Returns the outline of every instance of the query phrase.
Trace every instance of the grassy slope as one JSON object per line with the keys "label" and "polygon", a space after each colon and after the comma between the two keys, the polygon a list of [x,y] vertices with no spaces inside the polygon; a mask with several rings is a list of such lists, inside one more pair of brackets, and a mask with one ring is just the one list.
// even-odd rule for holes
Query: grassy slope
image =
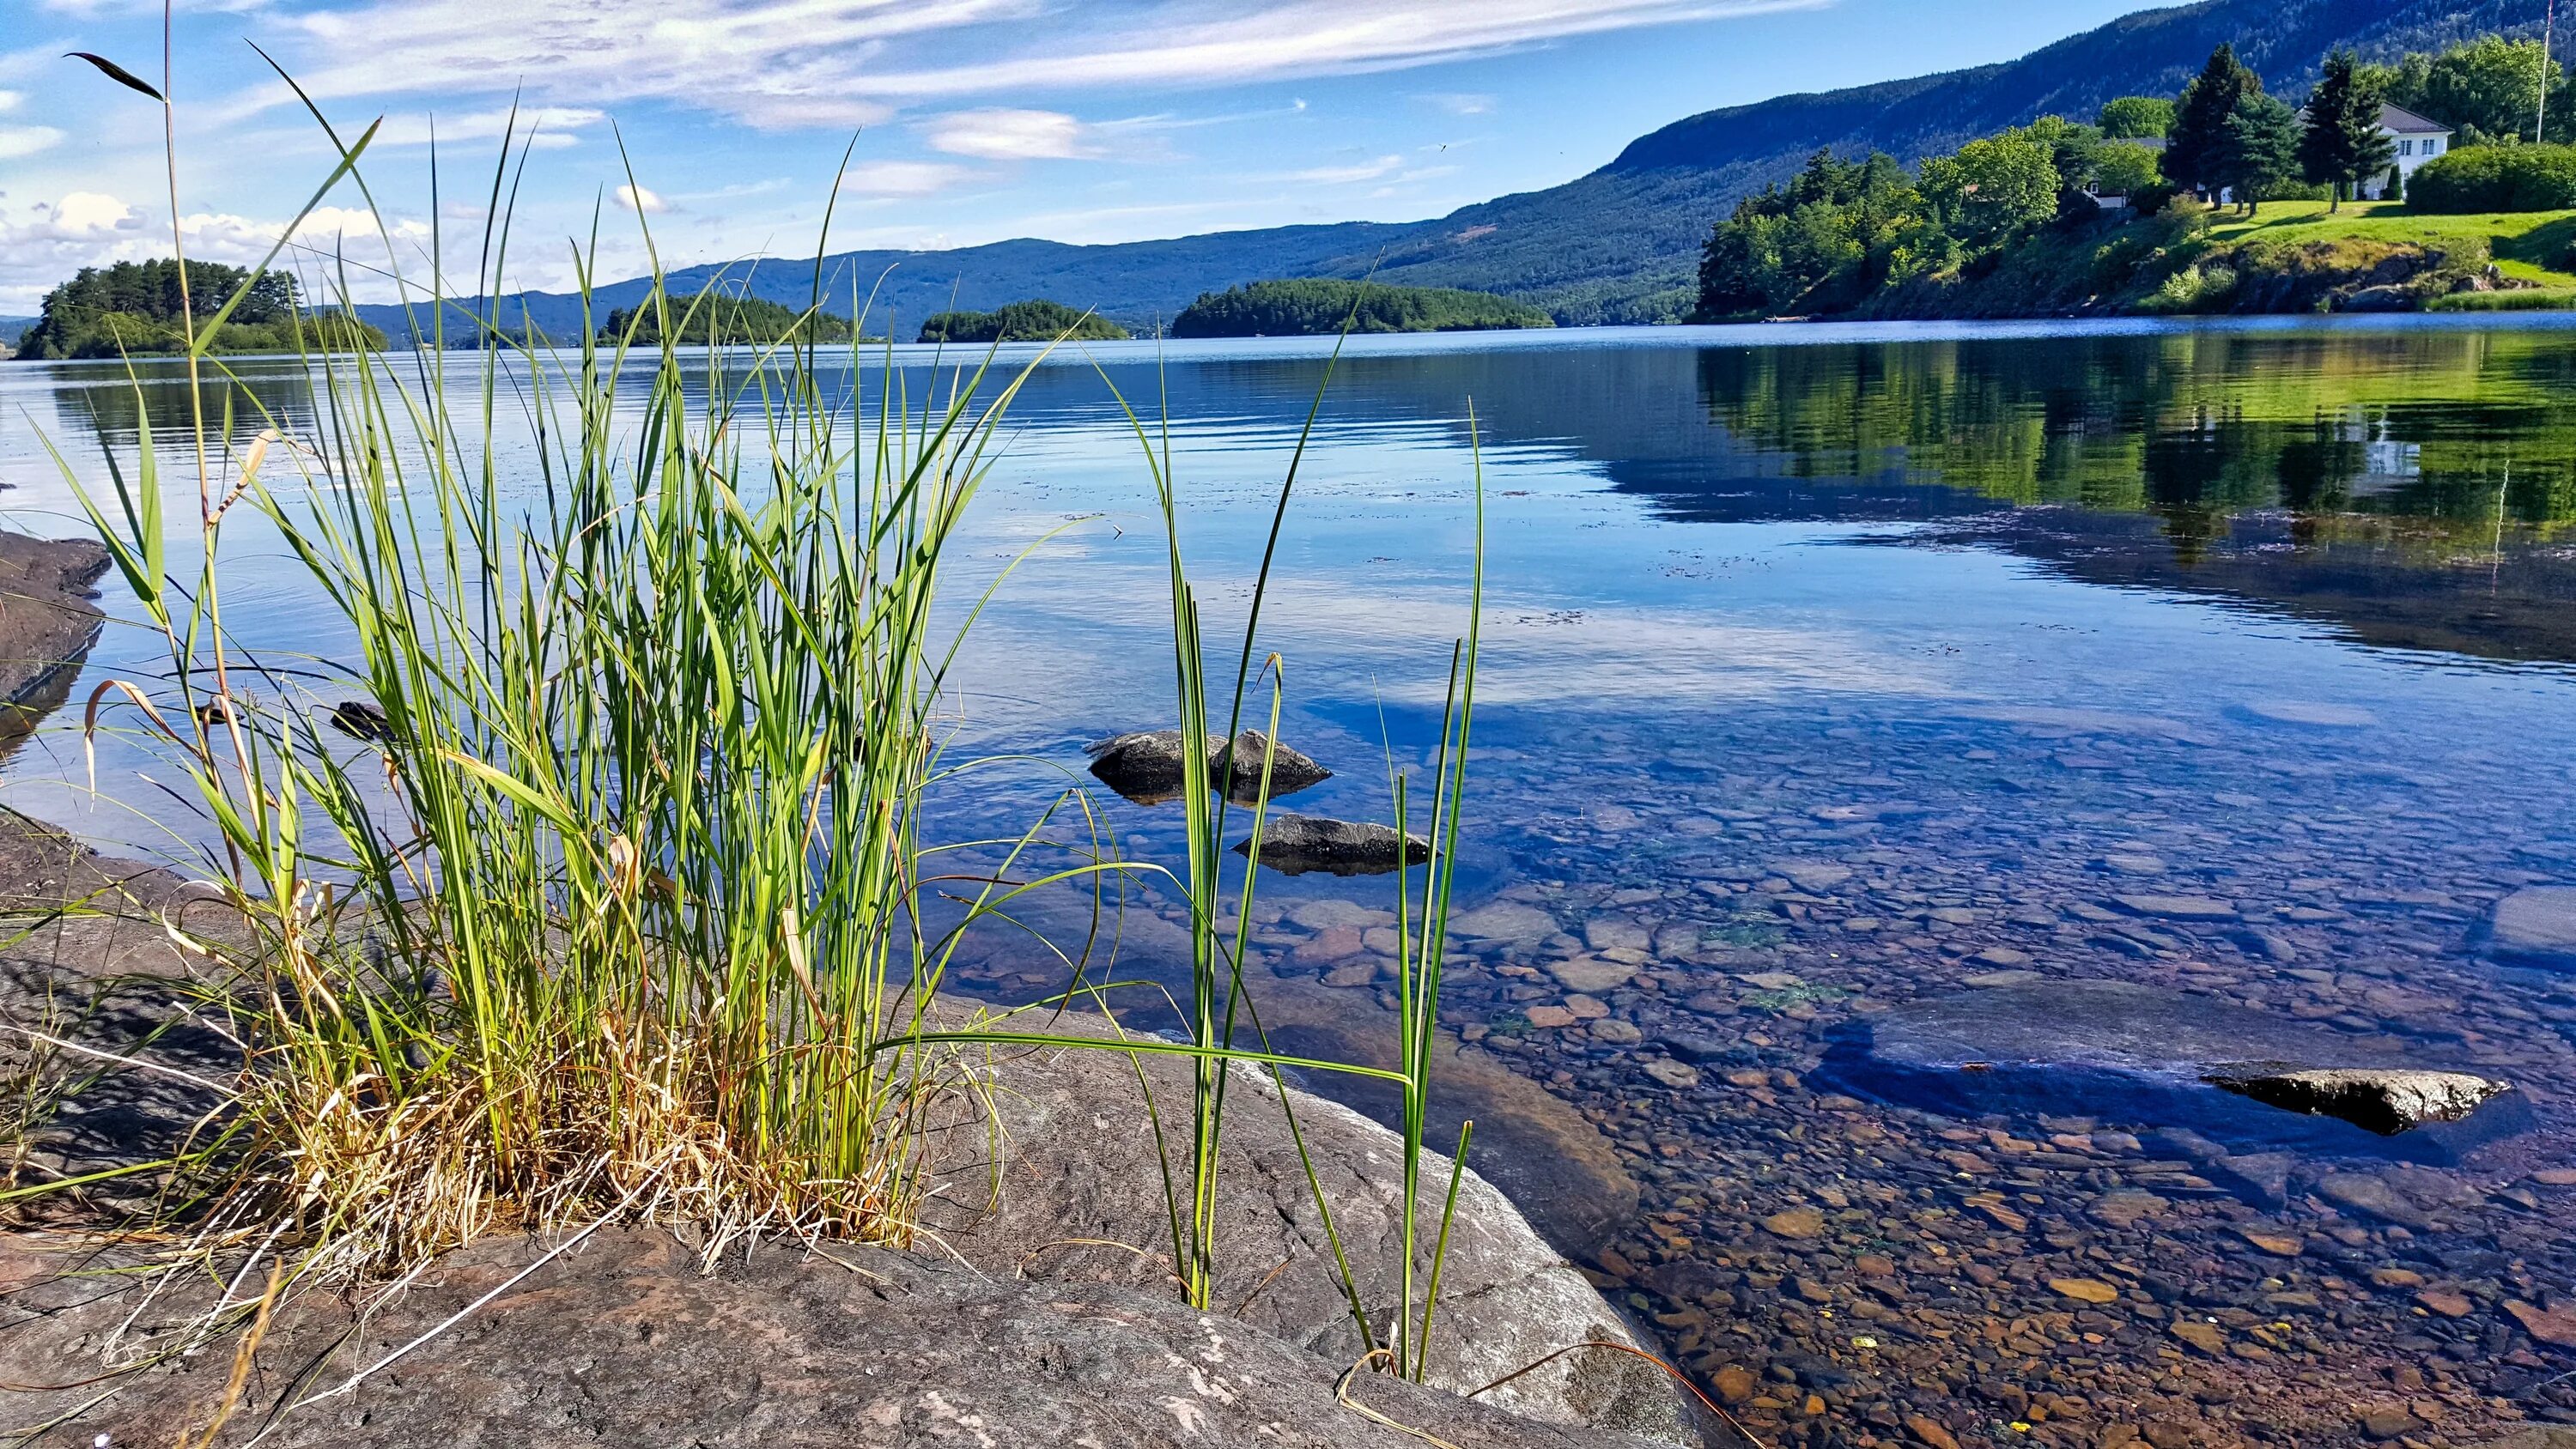
{"label": "grassy slope", "polygon": [[2572,246],[2576,246],[2576,211],[2442,215],[2419,213],[2393,202],[2348,202],[2337,212],[2329,212],[2326,202],[2266,202],[2254,218],[2221,217],[2205,235],[2213,250],[2261,240],[2297,244],[2319,241],[2358,240],[2438,246],[2470,239],[2486,239],[2501,272],[2551,288],[2576,289],[2576,270],[2569,270]]}

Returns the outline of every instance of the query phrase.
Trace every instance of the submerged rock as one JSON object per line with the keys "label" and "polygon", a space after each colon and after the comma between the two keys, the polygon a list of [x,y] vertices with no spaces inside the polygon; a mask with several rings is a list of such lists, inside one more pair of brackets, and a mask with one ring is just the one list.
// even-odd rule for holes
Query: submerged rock
{"label": "submerged rock", "polygon": [[385,741],[392,735],[389,718],[381,706],[366,700],[347,700],[333,707],[329,717],[334,728],[353,738],[372,743]]}
{"label": "submerged rock", "polygon": [[2206,1078],[2215,1086],[2288,1111],[2338,1118],[2386,1137],[2432,1124],[2463,1121],[2489,1100],[2514,1089],[2510,1083],[2462,1072],[2397,1069],[2314,1069],[2269,1071],[2247,1070],[2220,1072]]}
{"label": "submerged rock", "polygon": [[[1319,871],[1341,876],[1390,873],[1401,865],[1425,863],[1432,856],[1429,842],[1419,835],[1400,834],[1391,827],[1373,822],[1354,822],[1282,812],[1263,823],[1259,863],[1290,875]],[[1252,842],[1248,838],[1233,847],[1237,854],[1250,854]]]}
{"label": "submerged rock", "polygon": [[[2281,1145],[2445,1162],[2473,1145],[2529,1125],[2520,1092],[2496,1091],[2464,1104],[2465,1087],[2433,1086],[2453,1074],[2446,1063],[2417,1060],[2419,1048],[2393,1037],[2355,1035],[2200,996],[2113,981],[2061,980],[2016,984],[1909,1002],[1845,1027],[1827,1055],[1826,1072],[1861,1093],[1961,1114],[2022,1110],[2189,1128],[2234,1150]],[[2281,1104],[2218,1081],[2298,1077],[2312,1078],[2299,1105]],[[2403,1099],[2423,1120],[2394,1136],[2381,1131],[2387,1113],[2399,1111],[2397,1093],[2421,1089],[2428,1097]],[[2433,1110],[2444,1105],[2468,1107],[2453,1117]],[[2329,1100],[2344,1110],[2314,1116]]]}
{"label": "submerged rock", "polygon": [[[1124,798],[1139,804],[1159,804],[1183,797],[1185,750],[1180,730],[1126,733],[1088,746],[1092,773]],[[1331,777],[1332,772],[1301,752],[1273,743],[1259,730],[1246,730],[1236,737],[1230,750],[1222,739],[1209,735],[1206,744],[1211,789],[1221,786],[1231,762],[1234,777],[1230,798],[1238,803],[1251,803],[1259,797],[1265,751],[1270,757],[1270,798],[1275,800],[1303,790]]]}
{"label": "submerged rock", "polygon": [[2510,893],[2497,905],[2487,933],[2487,947],[2493,955],[2564,969],[2576,969],[2576,886],[2530,886]]}

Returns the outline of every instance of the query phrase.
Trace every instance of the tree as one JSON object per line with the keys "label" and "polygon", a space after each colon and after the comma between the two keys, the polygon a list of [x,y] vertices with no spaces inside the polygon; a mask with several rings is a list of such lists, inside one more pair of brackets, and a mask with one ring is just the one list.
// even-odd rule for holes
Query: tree
{"label": "tree", "polygon": [[2095,122],[2106,139],[2153,139],[2167,137],[2176,121],[2176,107],[2173,101],[2155,97],[2125,96],[2108,101],[2101,109]]}
{"label": "tree", "polygon": [[2222,127],[2220,140],[2206,166],[2213,181],[2230,189],[2249,215],[2256,214],[2260,201],[2300,175],[2300,147],[2302,128],[2296,113],[2285,102],[2256,92],[2242,96]]}
{"label": "tree", "polygon": [[2329,184],[2333,189],[2330,210],[2338,209],[2345,188],[2387,171],[2394,161],[2393,141],[2379,128],[2380,96],[2364,82],[2356,57],[2348,50],[2338,50],[2327,57],[2320,80],[2310,96],[2298,153],[2302,173],[2310,181]]}
{"label": "tree", "polygon": [[[99,358],[184,351],[182,272],[175,259],[157,259],[140,262],[120,262],[104,269],[86,267],[45,296],[40,320],[22,337],[17,355],[26,359]],[[226,300],[241,290],[242,300],[206,343],[212,353],[289,352],[325,339],[333,346],[385,347],[383,335],[371,327],[350,328],[334,317],[326,338],[298,330],[322,319],[302,310],[293,276],[280,271],[254,275],[246,269],[197,261],[186,268],[185,290],[198,326],[203,329]]]}
{"label": "tree", "polygon": [[2096,154],[2093,178],[2102,195],[2135,198],[2152,191],[2164,182],[2157,151],[2153,148],[2126,142],[2115,141],[2103,145]]}
{"label": "tree", "polygon": [[1944,226],[1972,245],[1991,245],[2017,229],[2046,222],[2057,213],[2062,179],[2050,147],[2026,136],[2009,133],[1966,143],[1954,156],[1929,159],[1922,165],[1920,191]]}
{"label": "tree", "polygon": [[[2380,86],[2385,100],[2454,128],[2457,146],[2491,145],[2529,138],[2538,113],[2541,85],[2550,87],[2548,110],[2553,124],[2562,120],[2568,83],[2564,69],[2546,57],[2539,41],[2509,41],[2490,35],[2451,47],[2437,56],[2408,55],[2395,67],[2364,67],[2365,75]],[[2554,126],[2553,136],[2570,132]]]}
{"label": "tree", "polygon": [[2177,185],[2210,192],[2227,184],[2213,168],[2225,142],[2227,123],[2245,97],[2262,93],[2259,77],[2235,58],[2232,46],[2222,43],[2213,50],[2201,74],[2185,87],[2178,101],[2162,164],[2167,178]]}
{"label": "tree", "polygon": [[1095,314],[1085,313],[1047,299],[1032,299],[1008,304],[989,313],[965,311],[942,312],[925,319],[918,340],[925,343],[990,343],[994,342],[1124,340],[1130,336],[1126,329]]}

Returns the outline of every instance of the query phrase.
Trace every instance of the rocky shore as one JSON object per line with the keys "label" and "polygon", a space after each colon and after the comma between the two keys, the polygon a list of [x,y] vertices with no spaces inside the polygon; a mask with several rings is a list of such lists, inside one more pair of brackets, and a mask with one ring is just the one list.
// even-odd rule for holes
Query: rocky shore
{"label": "rocky shore", "polygon": [[[185,1320],[218,1285],[149,1293],[128,1273],[146,1250],[96,1235],[134,1203],[106,1185],[81,1202],[38,1200],[0,1228],[0,1367],[12,1423],[47,1442],[323,1445],[872,1443],[1363,1446],[1421,1435],[1493,1449],[1698,1443],[1699,1427],[1673,1382],[1638,1357],[1591,1348],[1563,1356],[1472,1399],[1462,1397],[1577,1342],[1636,1343],[1620,1314],[1481,1176],[1464,1176],[1426,1386],[1350,1371],[1363,1355],[1276,1090],[1247,1071],[1228,1116],[1216,1312],[1187,1310],[1172,1285],[1157,1144],[1127,1061],[1095,1050],[1001,1052],[983,1068],[998,1134],[954,1133],[915,1250],[771,1243],[704,1271],[684,1232],[620,1222],[559,1242],[500,1235],[451,1254],[391,1296],[315,1291],[292,1296],[238,1364],[228,1343],[108,1375],[102,1354]],[[7,1124],[23,1181],[109,1169],[165,1151],[211,1103],[171,1072],[126,1072],[60,1102],[32,1090],[41,1073],[128,1051],[213,1078],[229,1070],[225,1044],[172,1022],[172,982],[189,971],[164,926],[217,907],[208,893],[159,868],[100,855],[14,814],[0,821],[0,911],[31,927],[0,948],[0,1069],[26,1103]],[[106,562],[96,548],[0,537],[0,628],[12,701],[58,697],[100,621],[84,592]],[[1364,1300],[1382,1317],[1396,1295],[1400,1143],[1386,1130],[1336,1104],[1290,1093]],[[1186,1111],[1186,1072],[1156,1057],[1142,1071],[1164,1109]],[[1066,1017],[1058,1031],[1100,1035],[1097,1019]],[[1446,1159],[1428,1155],[1425,1180],[1446,1184]]]}

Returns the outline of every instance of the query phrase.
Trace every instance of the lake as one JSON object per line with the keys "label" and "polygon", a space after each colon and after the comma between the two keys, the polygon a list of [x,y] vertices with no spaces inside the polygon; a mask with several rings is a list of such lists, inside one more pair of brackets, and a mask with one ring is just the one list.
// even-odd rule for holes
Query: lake
{"label": "lake", "polygon": [[[2111,1424],[2159,1424],[2221,1442],[2355,1440],[2364,1410],[2465,1433],[2518,1415],[2576,1416],[2575,975],[2495,958],[2485,932],[2497,900],[2576,872],[2576,328],[2541,318],[2372,320],[1610,330],[1355,339],[1339,362],[1290,509],[1261,639],[1287,661],[1283,739],[1338,772],[1287,808],[1354,819],[1389,819],[1389,762],[1419,773],[1468,601],[1481,466],[1486,610],[1462,880],[1477,923],[1450,978],[1443,1016],[1542,1102],[1461,1078],[1486,1169],[1770,1444],[1893,1441],[1917,1404],[1978,1401],[2006,1438],[2093,1445]],[[1238,627],[1278,484],[1324,370],[1329,343],[1111,344],[1040,368],[1022,397],[951,592],[961,598],[1047,530],[1066,526],[1010,578],[962,660],[957,749],[1025,757],[943,809],[957,831],[1023,822],[1084,768],[1086,743],[1172,720],[1163,547],[1136,441],[1103,379],[1166,416],[1211,636]],[[2065,982],[2111,983],[2166,1012],[2276,1022],[2297,1040],[2512,1080],[2512,1114],[2449,1136],[2378,1139],[2334,1121],[2234,1113],[2215,1091],[2106,1095]],[[1263,875],[1256,918],[1290,1035],[1373,1030],[1391,879]],[[112,365],[0,364],[0,478],[12,527],[78,531],[44,437],[94,481],[135,444],[140,415]],[[44,724],[5,764],[6,803],[118,849],[166,855],[203,838],[109,738],[88,797],[75,709]],[[1883,1061],[1892,1027],[1946,997],[2070,1039],[2037,1073],[1931,1089]],[[229,623],[275,660],[308,655],[319,698],[347,637],[255,524],[233,539]],[[973,989],[1021,1000],[1061,984],[1025,946],[995,941],[964,963]],[[1134,855],[1169,858],[1176,818],[1097,790],[1101,817]],[[294,363],[244,362],[241,386],[305,431],[316,399]],[[74,690],[158,667],[149,638],[111,625]],[[1169,971],[1172,903],[1144,893],[1121,967]],[[185,403],[160,364],[144,392],[157,425]]]}

